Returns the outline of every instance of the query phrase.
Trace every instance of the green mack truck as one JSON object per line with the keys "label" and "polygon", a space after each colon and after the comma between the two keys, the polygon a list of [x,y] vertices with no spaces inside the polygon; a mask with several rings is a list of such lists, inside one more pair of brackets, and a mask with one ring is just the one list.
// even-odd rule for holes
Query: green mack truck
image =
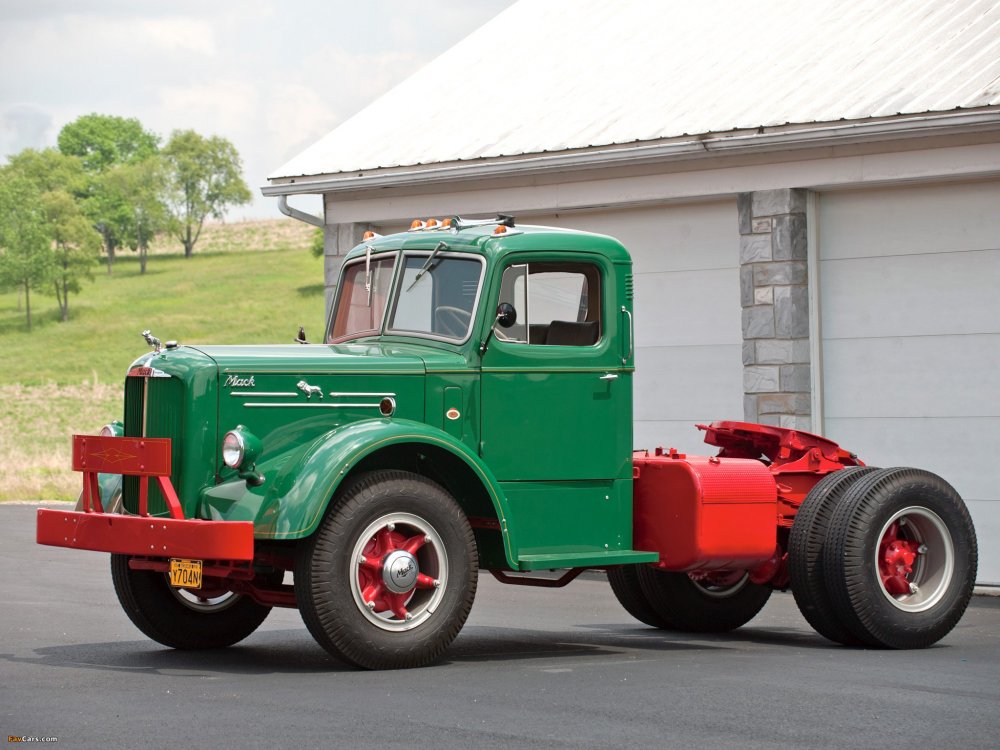
{"label": "green mack truck", "polygon": [[428,664],[443,654],[470,614],[480,569],[509,584],[559,587],[587,569],[603,569],[620,604],[642,623],[669,631],[722,632],[739,627],[757,615],[774,589],[791,589],[803,614],[819,633],[842,645],[915,649],[935,643],[954,627],[970,602],[977,564],[976,536],[963,500],[942,478],[916,468],[872,468],[830,440],[803,432],[737,421],[699,425],[715,455],[693,456],[663,449],[632,451],[634,345],[632,265],[628,251],[612,237],[518,224],[508,216],[486,221],[416,221],[410,231],[385,237],[369,234],[346,258],[323,342],[267,346],[164,345],[146,330],[152,350],[133,362],[125,379],[123,420],[110,423],[98,435],[73,437],[73,468],[83,473],[83,492],[76,511],[38,510],[37,542],[110,553],[114,586],[125,613],[145,635],[175,649],[228,647],[253,633],[274,606],[298,608],[310,633],[330,653],[361,668],[401,668]]}

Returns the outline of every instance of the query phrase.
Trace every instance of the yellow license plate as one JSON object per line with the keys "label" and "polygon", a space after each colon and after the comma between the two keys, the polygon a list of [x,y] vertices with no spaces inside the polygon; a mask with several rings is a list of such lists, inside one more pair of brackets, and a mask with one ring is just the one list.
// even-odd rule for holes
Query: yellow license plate
{"label": "yellow license plate", "polygon": [[202,560],[178,559],[170,559],[170,582],[173,587],[184,588],[191,588],[196,589],[202,586]]}

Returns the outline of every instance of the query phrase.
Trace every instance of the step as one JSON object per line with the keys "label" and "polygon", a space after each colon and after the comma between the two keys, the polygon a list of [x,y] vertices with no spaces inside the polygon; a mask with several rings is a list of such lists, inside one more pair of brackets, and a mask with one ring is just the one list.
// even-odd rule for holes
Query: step
{"label": "step", "polygon": [[589,550],[577,552],[564,552],[541,554],[522,554],[517,557],[519,571],[584,567],[601,567],[619,565],[656,562],[659,558],[658,553],[632,550]]}

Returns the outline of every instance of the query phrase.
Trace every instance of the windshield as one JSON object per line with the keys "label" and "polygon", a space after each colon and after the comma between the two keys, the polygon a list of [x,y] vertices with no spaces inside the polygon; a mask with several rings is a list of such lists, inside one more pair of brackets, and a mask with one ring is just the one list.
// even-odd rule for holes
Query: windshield
{"label": "windshield", "polygon": [[398,293],[388,328],[392,331],[463,341],[469,336],[484,265],[481,258],[473,256],[437,255],[406,256]]}
{"label": "windshield", "polygon": [[387,257],[371,258],[369,263],[363,258],[345,268],[337,304],[327,343],[333,343],[362,335],[379,333],[391,285],[396,255]]}

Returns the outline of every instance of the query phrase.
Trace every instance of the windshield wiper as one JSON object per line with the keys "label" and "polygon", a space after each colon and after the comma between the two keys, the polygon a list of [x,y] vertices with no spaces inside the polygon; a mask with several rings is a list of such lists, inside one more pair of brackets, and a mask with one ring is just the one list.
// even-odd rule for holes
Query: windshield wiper
{"label": "windshield wiper", "polygon": [[448,250],[448,245],[442,240],[433,250],[427,260],[420,269],[409,286],[406,291],[410,291],[417,282],[430,270],[437,255],[441,250]]}

